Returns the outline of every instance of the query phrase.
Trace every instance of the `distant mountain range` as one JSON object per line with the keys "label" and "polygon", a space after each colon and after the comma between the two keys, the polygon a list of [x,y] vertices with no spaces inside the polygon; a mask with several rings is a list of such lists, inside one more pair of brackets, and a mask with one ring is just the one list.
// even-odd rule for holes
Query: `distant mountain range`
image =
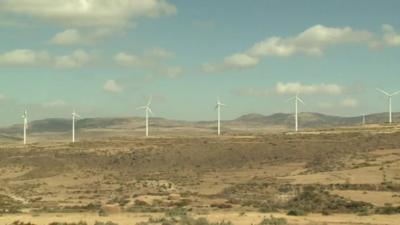
{"label": "distant mountain range", "polygon": [[[239,129],[244,126],[248,129],[252,127],[257,128],[270,126],[275,127],[289,128],[294,126],[294,114],[276,113],[268,116],[260,114],[247,114],[233,120],[223,121],[223,126],[227,129]],[[143,129],[144,125],[144,118],[138,117],[131,117],[127,118],[87,118],[76,121],[76,129],[83,129],[88,130],[95,129],[124,130]],[[306,128],[321,128],[345,126],[352,126],[361,124],[362,120],[362,116],[354,117],[346,117],[334,116],[317,113],[299,113],[299,126]],[[57,132],[69,132],[71,129],[71,119],[54,118],[31,121],[28,126],[30,133]],[[151,118],[150,122],[152,127],[159,128],[190,128],[215,129],[216,125],[216,121],[199,121],[195,122],[187,121],[172,120],[161,118]],[[366,122],[372,124],[386,123],[388,119],[388,113],[380,113],[376,114],[371,114],[366,116]],[[21,132],[22,127],[21,123],[7,127],[0,128],[0,135],[13,135]],[[393,113],[393,121],[400,121],[400,113]]]}

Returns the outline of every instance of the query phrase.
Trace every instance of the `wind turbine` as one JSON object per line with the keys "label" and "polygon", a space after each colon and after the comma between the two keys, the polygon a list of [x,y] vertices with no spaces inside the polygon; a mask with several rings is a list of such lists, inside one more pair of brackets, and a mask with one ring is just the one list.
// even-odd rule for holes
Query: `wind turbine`
{"label": "wind turbine", "polygon": [[144,109],[145,111],[146,123],[145,121],[146,127],[146,137],[150,136],[149,135],[149,113],[153,115],[153,113],[150,107],[152,100],[152,96],[150,96],[148,101],[147,105],[139,107],[137,108],[140,109]]}
{"label": "wind turbine", "polygon": [[215,108],[217,110],[218,118],[218,123],[217,121],[218,127],[218,135],[222,134],[221,133],[220,124],[221,111],[221,107],[226,106],[225,104],[221,103],[219,98],[218,96],[217,102]]}
{"label": "wind turbine", "polygon": [[400,91],[395,92],[391,93],[389,93],[381,89],[377,88],[377,92],[378,91],[384,94],[388,98],[389,112],[389,122],[391,125],[392,121],[392,97],[400,93]]}
{"label": "wind turbine", "polygon": [[23,142],[25,146],[27,141],[26,135],[26,131],[28,127],[28,119],[27,110],[25,110],[23,116],[22,114],[23,122]]}
{"label": "wind turbine", "polygon": [[297,95],[293,97],[288,99],[287,101],[294,100],[295,104],[295,131],[298,132],[298,102],[302,102],[300,103],[305,104],[303,100],[299,97],[298,98],[298,94],[295,94]]}
{"label": "wind turbine", "polygon": [[75,111],[75,108],[72,113],[72,143],[75,143],[75,122],[77,118],[80,118],[80,114],[79,116]]}
{"label": "wind turbine", "polygon": [[362,125],[365,126],[366,124],[366,116],[365,112],[362,116]]}

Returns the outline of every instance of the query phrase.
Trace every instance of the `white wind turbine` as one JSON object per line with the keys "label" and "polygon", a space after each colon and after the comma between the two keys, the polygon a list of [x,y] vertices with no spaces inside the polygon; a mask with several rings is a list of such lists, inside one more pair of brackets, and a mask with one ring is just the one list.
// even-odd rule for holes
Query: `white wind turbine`
{"label": "white wind turbine", "polygon": [[23,116],[22,114],[23,122],[23,142],[25,146],[27,142],[26,131],[28,127],[28,119],[27,110],[25,110]]}
{"label": "white wind turbine", "polygon": [[218,135],[222,134],[221,133],[220,118],[221,120],[221,107],[226,106],[225,104],[221,103],[219,98],[218,96],[217,102],[215,108],[217,110],[218,118],[217,124],[218,128]]}
{"label": "white wind turbine", "polygon": [[298,102],[302,102],[300,103],[305,104],[303,100],[299,97],[298,98],[298,94],[295,94],[297,95],[293,97],[288,99],[287,101],[294,100],[295,104],[295,130],[297,133],[298,129]]}
{"label": "white wind turbine", "polygon": [[388,98],[389,112],[389,122],[391,125],[392,121],[392,97],[400,93],[400,91],[395,92],[391,93],[389,93],[381,89],[376,88],[378,89],[376,90],[384,94]]}
{"label": "white wind turbine", "polygon": [[75,111],[75,108],[72,113],[72,143],[75,143],[75,122],[77,118],[80,118],[80,114],[79,116]]}
{"label": "white wind turbine", "polygon": [[365,126],[366,124],[366,116],[365,112],[362,116],[362,125]]}
{"label": "white wind turbine", "polygon": [[148,101],[147,105],[139,107],[137,108],[140,109],[144,109],[145,111],[146,123],[145,121],[146,125],[146,137],[150,136],[149,135],[149,113],[153,115],[153,113],[150,107],[152,101],[152,97],[151,95]]}

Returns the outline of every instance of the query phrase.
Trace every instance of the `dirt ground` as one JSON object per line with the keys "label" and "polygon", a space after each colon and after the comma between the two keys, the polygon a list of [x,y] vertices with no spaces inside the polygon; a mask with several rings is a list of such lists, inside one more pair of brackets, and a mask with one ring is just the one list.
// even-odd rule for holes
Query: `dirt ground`
{"label": "dirt ground", "polygon": [[0,224],[10,224],[17,220],[43,225],[56,221],[63,222],[85,221],[90,225],[97,221],[112,221],[120,225],[131,225],[148,221],[150,217],[161,217],[183,209],[174,217],[190,216],[194,218],[205,217],[211,222],[230,221],[234,224],[257,224],[271,215],[286,219],[288,224],[322,225],[341,224],[391,224],[399,224],[400,218],[400,133],[397,126],[385,129],[370,127],[366,129],[348,128],[340,130],[318,130],[295,134],[291,133],[261,133],[216,137],[203,135],[195,136],[176,135],[147,138],[110,135],[97,139],[88,137],[75,144],[38,138],[36,142],[23,147],[19,142],[4,142],[0,147]]}

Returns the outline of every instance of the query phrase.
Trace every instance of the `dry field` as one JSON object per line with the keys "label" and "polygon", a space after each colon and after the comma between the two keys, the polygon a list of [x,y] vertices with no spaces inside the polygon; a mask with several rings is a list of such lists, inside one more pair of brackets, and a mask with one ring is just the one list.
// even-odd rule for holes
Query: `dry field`
{"label": "dry field", "polygon": [[0,148],[0,224],[28,224],[45,225],[55,222],[76,222],[83,221],[90,225],[97,224],[118,225],[153,224],[216,224],[309,225],[398,225],[400,220],[400,136],[399,127],[377,127],[371,126],[363,129],[347,128],[332,130],[310,130],[300,134],[286,133],[242,134],[233,136],[213,137],[205,135],[191,136],[178,135],[143,138],[120,135],[105,135],[100,139],[87,136],[77,144],[70,144],[52,139],[36,137],[37,142],[24,147],[14,141],[4,141]]}

